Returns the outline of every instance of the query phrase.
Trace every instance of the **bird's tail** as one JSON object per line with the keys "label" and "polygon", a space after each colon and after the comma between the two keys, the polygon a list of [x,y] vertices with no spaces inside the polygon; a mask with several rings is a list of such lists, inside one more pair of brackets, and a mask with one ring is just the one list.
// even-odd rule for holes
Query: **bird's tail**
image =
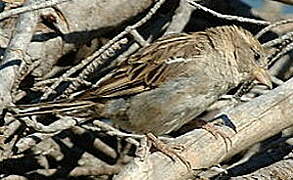
{"label": "bird's tail", "polygon": [[66,100],[62,100],[60,101],[44,103],[40,103],[25,105],[16,105],[8,107],[8,111],[12,112],[15,118],[16,117],[20,117],[36,115],[41,115],[53,113],[54,114],[65,114],[69,115],[69,114],[78,116],[82,114],[87,111],[87,112],[91,111],[93,113],[97,114],[102,111],[101,110],[103,107],[103,103],[99,103],[88,100],[74,100],[70,101]]}

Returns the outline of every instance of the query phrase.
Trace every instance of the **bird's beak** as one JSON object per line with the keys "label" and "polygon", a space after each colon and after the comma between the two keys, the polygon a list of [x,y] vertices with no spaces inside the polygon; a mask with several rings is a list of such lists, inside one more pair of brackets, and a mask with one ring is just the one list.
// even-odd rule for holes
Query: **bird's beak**
{"label": "bird's beak", "polygon": [[265,85],[271,89],[272,89],[273,85],[272,84],[272,80],[270,75],[268,71],[264,69],[259,67],[259,68],[256,69],[254,73],[254,78],[261,83]]}

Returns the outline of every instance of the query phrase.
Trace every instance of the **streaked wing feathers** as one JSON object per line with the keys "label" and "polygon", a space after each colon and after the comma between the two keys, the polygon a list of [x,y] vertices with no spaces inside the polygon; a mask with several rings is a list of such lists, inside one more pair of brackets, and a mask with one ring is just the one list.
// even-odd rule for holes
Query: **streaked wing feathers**
{"label": "streaked wing feathers", "polygon": [[129,95],[139,93],[158,86],[165,81],[168,71],[176,65],[175,63],[171,65],[166,63],[169,59],[176,58],[186,58],[193,57],[202,53],[201,44],[206,42],[206,34],[202,33],[198,33],[198,35],[181,33],[179,34],[170,34],[159,39],[150,45],[143,48],[123,62],[116,68],[116,73],[114,69],[113,75],[104,80],[99,86],[86,92],[82,97],[96,96],[103,97],[112,97]]}

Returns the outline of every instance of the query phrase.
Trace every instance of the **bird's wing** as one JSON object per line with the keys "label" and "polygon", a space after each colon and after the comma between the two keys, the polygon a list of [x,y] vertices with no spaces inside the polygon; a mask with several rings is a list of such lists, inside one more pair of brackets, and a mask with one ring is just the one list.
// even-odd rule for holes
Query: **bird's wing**
{"label": "bird's wing", "polygon": [[82,98],[91,97],[110,97],[125,96],[142,92],[156,87],[165,82],[166,78],[170,75],[169,70],[175,68],[186,59],[199,55],[202,51],[202,43],[206,42],[206,35],[200,34],[194,35],[194,34],[176,33],[178,34],[170,34],[159,39],[150,45],[143,48],[121,64],[114,70],[110,76],[103,80],[98,86],[83,93]]}
{"label": "bird's wing", "polygon": [[200,33],[196,35],[194,34],[176,33],[178,34],[170,34],[159,39],[150,45],[143,48],[130,57],[119,65],[109,74],[108,74],[98,86],[87,90],[70,100],[66,99],[50,102],[27,105],[19,105],[10,109],[17,109],[16,115],[21,116],[41,114],[45,114],[49,112],[61,112],[75,108],[82,108],[88,106],[93,106],[94,104],[91,100],[97,99],[101,103],[108,98],[131,95],[146,91],[156,87],[165,82],[166,78],[170,78],[174,69],[178,70],[181,63],[186,59],[199,55],[202,51],[205,36],[202,36]]}

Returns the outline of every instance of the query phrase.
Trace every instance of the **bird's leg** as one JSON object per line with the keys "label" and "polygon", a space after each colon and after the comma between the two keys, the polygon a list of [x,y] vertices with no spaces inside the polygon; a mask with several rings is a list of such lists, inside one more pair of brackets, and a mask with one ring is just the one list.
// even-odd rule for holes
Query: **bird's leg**
{"label": "bird's leg", "polygon": [[149,154],[151,146],[151,142],[148,140],[147,136],[144,136],[140,141],[139,145],[137,145],[137,151],[136,149],[135,155],[140,158],[141,161],[144,161],[147,157],[148,153]]}
{"label": "bird's leg", "polygon": [[230,141],[229,142],[232,147],[232,141],[228,135],[223,131],[217,127],[213,124],[201,119],[196,119],[196,127],[204,129],[210,133],[217,139],[219,136],[223,138],[226,146],[228,150],[229,145],[228,147],[228,142],[226,141]]}
{"label": "bird's leg", "polygon": [[249,81],[241,85],[239,89],[237,91],[233,96],[236,100],[241,101],[241,98],[242,96],[250,91],[254,85],[255,84],[251,81]]}
{"label": "bird's leg", "polygon": [[151,133],[147,133],[146,136],[148,139],[156,149],[160,151],[166,155],[173,161],[175,161],[175,157],[176,157],[189,169],[191,169],[190,163],[183,157],[179,154],[177,153],[184,150],[186,148],[182,145],[174,145],[167,144],[162,141],[156,137],[156,136]]}

